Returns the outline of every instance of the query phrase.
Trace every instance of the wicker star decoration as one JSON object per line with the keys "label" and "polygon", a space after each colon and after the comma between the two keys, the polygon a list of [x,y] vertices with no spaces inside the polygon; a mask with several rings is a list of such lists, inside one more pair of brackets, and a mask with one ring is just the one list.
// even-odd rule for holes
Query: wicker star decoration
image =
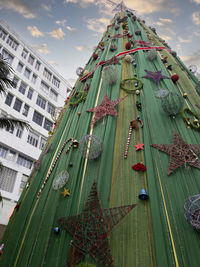
{"label": "wicker star decoration", "polygon": [[107,266],[114,267],[114,264],[109,243],[108,238],[108,234],[114,227],[117,224],[137,205],[135,204],[112,208],[103,210],[100,201],[96,182],[94,182],[87,200],[85,204],[84,208],[81,214],[73,216],[66,217],[59,219],[59,222],[65,229],[68,232],[72,235],[73,239],[71,242],[71,246],[68,253],[67,260],[67,266],[74,266],[82,262],[87,254],[91,255],[98,263],[105,267]]}
{"label": "wicker star decoration", "polygon": [[113,57],[110,59],[104,62],[105,65],[109,65],[116,64],[120,65],[122,63],[118,62],[122,59],[118,57],[113,56],[115,57]]}
{"label": "wicker star decoration", "polygon": [[138,46],[149,46],[150,44],[150,42],[147,42],[140,39],[141,40],[134,40],[134,42],[136,42]]}
{"label": "wicker star decoration", "polygon": [[173,137],[172,144],[162,144],[158,145],[156,144],[152,144],[151,146],[160,150],[161,151],[170,155],[168,170],[168,175],[169,175],[175,171],[175,170],[183,165],[188,165],[200,169],[200,161],[198,157],[198,154],[200,154],[200,145],[198,144],[187,144],[177,132],[175,130]]}
{"label": "wicker star decoration", "polygon": [[117,116],[118,114],[116,110],[115,109],[115,105],[116,105],[127,97],[127,95],[121,98],[111,101],[107,94],[105,95],[100,105],[86,111],[90,112],[94,112],[95,114],[95,115],[91,123],[92,126],[94,124],[102,118],[106,117],[108,115]]}
{"label": "wicker star decoration", "polygon": [[141,78],[153,79],[156,84],[158,85],[161,79],[166,79],[164,78],[169,79],[170,79],[170,78],[166,76],[161,74],[162,71],[153,72],[148,70],[146,70],[144,71],[148,74],[144,76]]}

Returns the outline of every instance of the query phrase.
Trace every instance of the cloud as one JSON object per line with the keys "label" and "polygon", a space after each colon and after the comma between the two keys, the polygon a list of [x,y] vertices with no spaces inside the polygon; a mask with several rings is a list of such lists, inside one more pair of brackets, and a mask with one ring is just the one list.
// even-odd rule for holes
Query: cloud
{"label": "cloud", "polygon": [[51,36],[52,37],[59,40],[64,40],[65,35],[66,35],[61,28],[57,28],[59,29],[55,29],[49,33]]}
{"label": "cloud", "polygon": [[87,8],[89,4],[94,3],[95,3],[95,0],[64,0],[64,3],[68,4],[66,3],[71,3],[78,4],[76,3],[81,4],[79,5],[83,8]]}
{"label": "cloud", "polygon": [[179,42],[182,43],[189,43],[193,40],[191,39],[183,39],[183,38],[179,36],[178,39]]}
{"label": "cloud", "polygon": [[197,3],[195,4],[200,4],[200,0],[190,0],[190,2]]}
{"label": "cloud", "polygon": [[192,20],[195,25],[200,25],[200,11],[198,12],[194,12],[192,15]]}
{"label": "cloud", "polygon": [[198,73],[200,70],[200,50],[199,50],[195,52],[191,55],[187,56],[180,56],[181,60],[183,60],[184,63],[189,66],[190,65],[194,65],[198,66]]}
{"label": "cloud", "polygon": [[164,27],[163,30],[164,30],[171,34],[171,35],[175,35],[176,33],[171,29],[167,27]]}
{"label": "cloud", "polygon": [[91,50],[91,49],[89,46],[85,45],[81,45],[79,46],[74,46],[74,47],[76,50],[82,52],[80,51]]}
{"label": "cloud", "polygon": [[160,18],[158,19],[164,23],[172,23],[174,21],[170,19]]}
{"label": "cloud", "polygon": [[46,10],[47,11],[51,11],[51,6],[49,5],[47,5],[43,3],[41,5],[42,9]]}
{"label": "cloud", "polygon": [[27,28],[32,36],[38,38],[38,37],[42,37],[45,35],[40,31],[39,30],[36,26],[27,26]]}
{"label": "cloud", "polygon": [[110,20],[106,18],[102,18],[104,17],[97,19],[88,19],[87,22],[88,23],[87,28],[93,31],[98,32],[104,32],[106,29],[106,27],[109,23],[110,25]]}
{"label": "cloud", "polygon": [[57,19],[56,24],[60,25],[64,27],[66,23],[66,19],[62,20],[58,20]]}
{"label": "cloud", "polygon": [[69,30],[71,32],[76,32],[78,30],[75,28],[73,28],[69,26],[66,26],[67,30]]}
{"label": "cloud", "polygon": [[51,52],[48,47],[47,44],[43,43],[45,44],[37,45],[33,46],[33,47],[38,53],[46,55],[51,53]]}
{"label": "cloud", "polygon": [[49,64],[54,66],[58,66],[59,64],[55,61],[48,61]]}
{"label": "cloud", "polygon": [[20,14],[24,17],[28,19],[32,19],[36,17],[36,10],[38,7],[38,10],[40,5],[39,2],[35,4],[35,0],[33,4],[33,1],[31,1],[31,2],[23,0],[1,0],[0,3],[0,8],[4,8],[9,9]]}
{"label": "cloud", "polygon": [[161,38],[166,41],[168,41],[172,39],[170,36],[164,35],[160,35],[160,39]]}

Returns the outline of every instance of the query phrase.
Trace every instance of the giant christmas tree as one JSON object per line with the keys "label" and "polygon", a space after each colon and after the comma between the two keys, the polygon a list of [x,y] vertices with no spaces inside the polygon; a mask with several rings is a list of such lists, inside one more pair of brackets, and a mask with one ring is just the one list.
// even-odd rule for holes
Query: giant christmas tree
{"label": "giant christmas tree", "polygon": [[76,70],[79,77],[71,94],[55,123],[55,127],[40,158],[36,163],[26,187],[11,217],[1,245],[0,265],[8,267],[23,266],[116,266],[120,267],[145,266],[199,266],[200,222],[200,170],[199,105],[200,101],[198,80],[164,41],[156,33],[155,29],[149,27],[122,4],[115,8],[117,12],[84,69]]}

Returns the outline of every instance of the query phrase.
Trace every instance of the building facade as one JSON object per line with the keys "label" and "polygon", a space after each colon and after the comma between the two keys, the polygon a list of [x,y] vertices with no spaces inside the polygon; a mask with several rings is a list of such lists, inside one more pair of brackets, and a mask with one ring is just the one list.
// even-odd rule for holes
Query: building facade
{"label": "building facade", "polygon": [[17,128],[13,130],[1,130],[0,139],[0,160],[4,166],[0,174],[0,190],[3,200],[3,204],[0,203],[0,225],[6,225],[10,214],[15,206],[23,189],[27,182],[35,160],[37,160],[48,138],[48,132],[52,129],[54,121],[53,122],[52,115],[57,107],[62,107],[67,96],[70,90],[70,84],[47,63],[42,58],[37,55],[35,51],[23,42],[20,37],[7,26],[4,22],[0,21],[0,53],[5,60],[9,63],[13,70],[11,77],[13,84],[13,88],[8,88],[8,92],[6,96],[0,96],[0,112],[1,116],[6,116],[26,121],[30,124],[30,130]]}

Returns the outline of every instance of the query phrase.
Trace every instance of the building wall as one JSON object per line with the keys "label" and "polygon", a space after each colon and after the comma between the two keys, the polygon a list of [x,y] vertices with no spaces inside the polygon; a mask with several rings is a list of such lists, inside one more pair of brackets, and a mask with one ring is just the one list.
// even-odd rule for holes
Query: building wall
{"label": "building wall", "polygon": [[38,158],[48,137],[48,133],[53,125],[52,113],[56,107],[63,107],[64,101],[68,95],[70,90],[70,84],[61,76],[47,63],[35,53],[35,51],[22,41],[20,37],[9,28],[2,20],[0,23],[0,53],[7,62],[11,65],[13,72],[10,77],[13,81],[13,88],[8,88],[8,96],[0,95],[0,115],[20,119],[28,122],[30,126],[30,130],[16,128],[12,131],[0,130],[0,160],[5,168],[0,173],[0,191],[3,198],[4,205],[0,205],[0,224],[7,224],[8,220],[8,216],[11,212],[19,198],[21,191],[26,184],[34,163]]}

